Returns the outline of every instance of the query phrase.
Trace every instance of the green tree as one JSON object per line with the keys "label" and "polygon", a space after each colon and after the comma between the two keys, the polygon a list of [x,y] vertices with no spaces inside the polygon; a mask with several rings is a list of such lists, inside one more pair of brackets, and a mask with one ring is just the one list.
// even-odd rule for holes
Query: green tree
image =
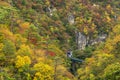
{"label": "green tree", "polygon": [[103,80],[120,80],[120,63],[118,62],[116,63],[112,63],[114,64],[109,65],[104,69]]}
{"label": "green tree", "polygon": [[16,48],[13,42],[9,40],[4,40],[3,44],[4,44],[3,50],[2,50],[5,55],[14,55],[15,51],[16,53]]}
{"label": "green tree", "polygon": [[22,0],[22,4],[25,6],[27,4],[27,0]]}

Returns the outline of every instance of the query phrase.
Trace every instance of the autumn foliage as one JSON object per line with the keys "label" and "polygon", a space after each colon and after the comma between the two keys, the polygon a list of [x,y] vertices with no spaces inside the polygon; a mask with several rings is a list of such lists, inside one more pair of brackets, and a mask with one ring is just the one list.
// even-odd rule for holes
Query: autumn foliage
{"label": "autumn foliage", "polygon": [[[119,14],[120,8],[120,0],[0,0],[0,80],[120,80],[120,12]],[[82,51],[77,48],[78,46],[76,43],[77,34],[75,34],[79,32],[87,37],[86,42],[88,43]],[[68,58],[67,59],[66,53],[69,49],[74,51],[72,56],[78,59],[82,59],[84,63],[75,62]],[[99,42],[98,37],[104,33],[107,37],[102,41],[96,44],[91,45],[90,42],[95,40],[96,38]]]}

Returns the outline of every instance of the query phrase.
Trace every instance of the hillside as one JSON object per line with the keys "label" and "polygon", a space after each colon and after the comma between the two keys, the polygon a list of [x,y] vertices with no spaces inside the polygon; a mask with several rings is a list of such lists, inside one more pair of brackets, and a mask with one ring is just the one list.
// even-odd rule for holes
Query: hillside
{"label": "hillside", "polygon": [[[0,0],[0,80],[120,80],[120,0]],[[77,61],[82,60],[84,62],[75,62],[68,58],[66,54],[68,50],[72,50],[72,55]]]}

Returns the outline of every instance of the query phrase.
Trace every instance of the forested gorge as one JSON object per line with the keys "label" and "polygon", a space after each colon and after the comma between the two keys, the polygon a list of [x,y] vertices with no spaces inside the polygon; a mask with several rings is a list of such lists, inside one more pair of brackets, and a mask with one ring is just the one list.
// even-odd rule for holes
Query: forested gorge
{"label": "forested gorge", "polygon": [[[120,0],[0,0],[0,80],[120,80]],[[66,54],[68,50],[72,50],[72,55],[77,61],[84,60],[81,62],[75,62],[70,59]]]}

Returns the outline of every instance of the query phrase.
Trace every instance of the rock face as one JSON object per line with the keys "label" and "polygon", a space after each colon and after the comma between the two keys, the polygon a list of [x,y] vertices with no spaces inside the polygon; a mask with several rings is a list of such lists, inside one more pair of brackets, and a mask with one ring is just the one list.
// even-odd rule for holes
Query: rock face
{"label": "rock face", "polygon": [[70,25],[74,24],[74,16],[71,14],[68,15],[68,20],[69,24],[72,24]]}
{"label": "rock face", "polygon": [[86,46],[94,45],[101,42],[104,42],[107,37],[107,34],[104,34],[98,35],[98,37],[94,39],[88,39],[90,38],[84,35],[80,32],[76,32],[76,38],[77,48],[80,50],[84,50]]}
{"label": "rock face", "polygon": [[45,12],[48,13],[51,17],[56,10],[57,12],[57,9],[52,5],[50,6],[45,8]]}
{"label": "rock face", "polygon": [[92,40],[88,40],[90,41],[90,45],[94,45],[101,42],[104,42],[107,37],[107,34],[100,34],[102,35],[98,35],[98,37]]}
{"label": "rock face", "polygon": [[76,32],[76,41],[78,49],[82,50],[85,49],[86,45],[87,45],[87,41],[86,36],[85,36],[80,32]]}

